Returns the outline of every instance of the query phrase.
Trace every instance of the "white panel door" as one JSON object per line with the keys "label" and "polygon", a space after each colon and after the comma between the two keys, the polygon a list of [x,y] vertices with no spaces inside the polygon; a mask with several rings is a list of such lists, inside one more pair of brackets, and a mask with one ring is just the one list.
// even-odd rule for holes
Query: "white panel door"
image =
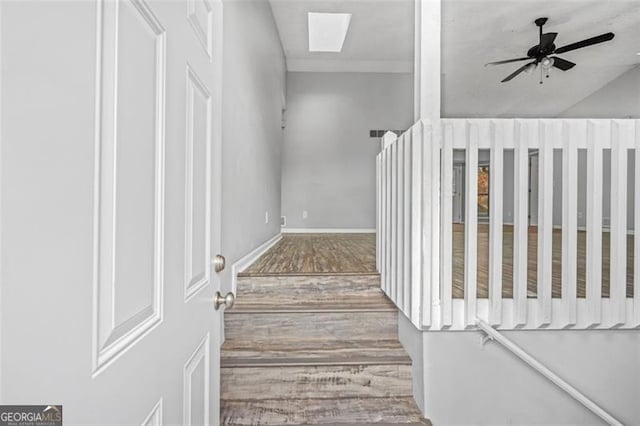
{"label": "white panel door", "polygon": [[219,357],[221,316],[211,303],[220,284],[211,260],[220,250],[220,79],[222,8],[215,0],[108,0],[77,2],[1,2],[0,9],[2,77],[1,132],[0,395],[0,404],[63,405],[64,424],[217,424],[219,416]]}

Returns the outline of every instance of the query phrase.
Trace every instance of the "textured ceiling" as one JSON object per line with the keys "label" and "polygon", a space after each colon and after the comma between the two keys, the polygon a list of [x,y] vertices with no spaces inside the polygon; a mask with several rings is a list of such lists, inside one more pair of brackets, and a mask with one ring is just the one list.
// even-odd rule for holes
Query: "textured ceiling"
{"label": "textured ceiling", "polygon": [[[292,0],[270,0],[275,20],[278,28],[290,71],[339,71],[382,72],[413,72],[413,45],[414,33],[413,12],[414,4],[412,0],[363,1],[357,0],[330,1]],[[309,53],[308,48],[307,12],[335,12],[352,13],[352,18],[342,51],[338,53]]]}
{"label": "textured ceiling", "polygon": [[[640,63],[640,6],[640,0],[442,0],[442,115],[448,117],[554,117]],[[270,0],[290,71],[411,72],[413,67],[413,0],[346,0],[333,2],[305,0]],[[541,16],[550,17],[544,31],[559,32],[556,45],[560,46],[611,31],[617,35],[612,41],[559,55],[578,65],[565,73],[555,68],[543,85],[538,84],[539,73],[523,74],[507,84],[499,81],[519,67],[518,63],[489,67],[484,66],[486,62],[524,56],[529,48],[537,43],[537,28],[532,21]],[[342,53],[308,53],[307,12],[348,12],[354,14]]]}
{"label": "textured ceiling", "polygon": [[[443,116],[508,117],[517,116],[554,117],[639,63],[640,41],[640,0],[593,1],[575,0],[543,0],[529,1],[509,0],[489,1],[467,0],[445,0],[443,4],[442,51],[443,97]],[[550,78],[539,84],[539,72],[521,75],[507,83],[499,83],[502,79],[518,68],[522,63],[485,67],[484,64],[490,61],[526,56],[528,48],[537,44],[537,28],[532,22],[540,16],[550,17],[544,32],[559,32],[555,45],[560,46],[611,31],[617,35],[612,41],[559,55],[578,64],[566,73],[553,68]]]}

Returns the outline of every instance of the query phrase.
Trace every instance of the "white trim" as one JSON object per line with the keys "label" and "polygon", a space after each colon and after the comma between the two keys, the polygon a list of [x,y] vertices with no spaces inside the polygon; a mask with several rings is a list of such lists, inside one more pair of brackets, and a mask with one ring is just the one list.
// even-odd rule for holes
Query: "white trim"
{"label": "white trim", "polygon": [[281,231],[283,234],[288,233],[374,233],[376,232],[375,228],[282,228]]}
{"label": "white trim", "polygon": [[195,36],[202,46],[210,62],[213,60],[213,51],[212,53],[213,37],[212,32],[213,6],[209,0],[202,0],[206,10],[206,28],[203,28],[202,24],[199,20],[195,10],[195,0],[189,0],[187,3],[187,19],[193,30]]}
{"label": "white trim", "polygon": [[278,233],[271,238],[260,245],[234,263],[231,268],[232,279],[232,292],[235,294],[237,290],[237,274],[243,271],[257,260],[258,258],[282,239],[282,234]]}
{"label": "white trim", "polygon": [[[552,321],[547,325],[539,326],[537,306],[537,298],[527,298],[525,311],[527,315],[524,322],[520,323],[514,314],[516,307],[513,299],[502,299],[503,322],[495,328],[501,331],[516,330],[534,330],[555,331],[606,330],[610,329],[625,330],[640,330],[640,326],[633,322],[633,298],[626,298],[626,321],[620,326],[613,318],[615,309],[609,298],[601,298],[602,320],[599,324],[593,324],[588,315],[588,307],[586,298],[582,297],[576,299],[577,319],[576,324],[567,326],[565,305],[561,298],[552,298]],[[440,306],[434,306],[435,320],[430,326],[420,326],[420,330],[426,332],[438,332],[442,331],[461,332],[467,331],[475,327],[475,322],[470,325],[466,324],[466,309],[464,299],[455,298],[452,303],[452,325],[444,325],[439,319],[441,310]],[[477,319],[487,322],[489,313],[489,298],[477,298]]]}
{"label": "white trim", "polygon": [[287,71],[292,72],[356,72],[379,73],[391,73],[410,74],[413,70],[413,61],[374,61],[352,60],[313,59],[289,59],[286,61],[287,67]]}
{"label": "white trim", "polygon": [[183,426],[192,426],[192,415],[191,411],[192,405],[192,394],[191,390],[193,374],[199,364],[203,361],[204,373],[204,396],[203,400],[204,414],[204,426],[210,426],[209,396],[210,382],[210,335],[208,332],[183,367]]}
{"label": "white trim", "polygon": [[142,423],[142,426],[163,426],[163,401],[162,396]]}
{"label": "white trim", "polygon": [[[3,311],[2,296],[3,291],[2,260],[2,229],[3,225],[2,218],[2,175],[0,172],[0,312]],[[3,383],[2,364],[4,350],[3,349],[3,324],[0,318],[0,383]],[[0,99],[2,99],[2,58],[2,35],[0,31]],[[2,102],[0,102],[0,136],[2,133]],[[2,168],[2,141],[0,138],[0,171]],[[0,401],[4,401],[3,397],[2,386],[0,386]],[[2,18],[2,4],[0,1],[0,23]]]}

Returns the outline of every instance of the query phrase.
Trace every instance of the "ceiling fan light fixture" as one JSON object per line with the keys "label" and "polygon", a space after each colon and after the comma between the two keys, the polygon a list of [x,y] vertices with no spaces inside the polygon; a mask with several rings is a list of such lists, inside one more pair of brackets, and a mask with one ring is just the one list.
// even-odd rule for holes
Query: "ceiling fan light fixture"
{"label": "ceiling fan light fixture", "polygon": [[545,57],[541,62],[542,66],[545,70],[549,70],[554,64],[555,62],[554,58]]}
{"label": "ceiling fan light fixture", "polygon": [[526,67],[524,71],[527,73],[531,73],[536,69],[536,65],[535,63],[531,63]]}

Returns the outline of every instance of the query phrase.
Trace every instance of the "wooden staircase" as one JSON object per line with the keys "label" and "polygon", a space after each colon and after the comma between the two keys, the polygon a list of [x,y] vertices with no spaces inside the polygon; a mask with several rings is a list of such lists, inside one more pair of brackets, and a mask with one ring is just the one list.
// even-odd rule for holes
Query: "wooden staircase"
{"label": "wooden staircase", "polygon": [[397,340],[397,308],[381,293],[379,274],[359,274],[269,275],[249,274],[239,275],[235,306],[225,314],[225,340],[221,356],[221,424],[233,425],[318,424],[429,424],[421,416],[412,396],[411,360]]}

